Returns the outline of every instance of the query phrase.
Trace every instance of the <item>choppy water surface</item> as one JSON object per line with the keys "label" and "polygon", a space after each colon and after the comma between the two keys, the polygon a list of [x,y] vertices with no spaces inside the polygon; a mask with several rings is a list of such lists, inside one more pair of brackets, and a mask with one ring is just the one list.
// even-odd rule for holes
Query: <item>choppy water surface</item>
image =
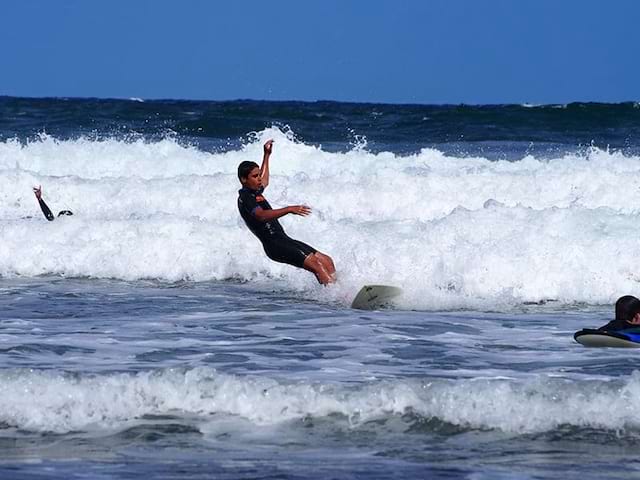
{"label": "choppy water surface", "polygon": [[[625,477],[638,466],[627,458],[638,445],[640,416],[633,405],[640,388],[636,357],[628,351],[590,350],[572,342],[571,333],[582,326],[602,324],[609,311],[592,307],[561,311],[552,306],[530,306],[507,313],[478,312],[354,311],[332,303],[301,301],[287,292],[249,285],[210,282],[177,284],[42,278],[0,282],[2,334],[0,338],[2,411],[0,415],[2,455],[0,471],[62,478],[80,466],[91,474],[121,477],[150,474],[165,478],[202,478],[209,474],[224,478],[294,478],[422,476],[445,478],[458,476],[520,478],[554,477],[558,469],[571,468],[574,478]],[[593,466],[594,455],[602,467]]]}

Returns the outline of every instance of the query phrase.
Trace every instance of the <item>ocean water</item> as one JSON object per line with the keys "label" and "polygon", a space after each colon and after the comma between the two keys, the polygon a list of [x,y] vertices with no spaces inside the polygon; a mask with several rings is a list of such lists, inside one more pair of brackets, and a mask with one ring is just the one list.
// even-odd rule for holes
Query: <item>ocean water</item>
{"label": "ocean water", "polygon": [[[77,99],[28,99],[0,97],[0,478],[215,478],[232,479],[365,478],[572,479],[629,478],[640,475],[637,450],[640,445],[640,358],[634,349],[587,349],[572,341],[575,330],[605,324],[612,316],[612,303],[623,294],[640,294],[640,114],[638,104],[439,106],[280,102],[203,102]],[[269,261],[238,215],[236,167],[241,160],[260,162],[263,142],[275,139],[267,197],[274,207],[303,203],[312,206],[310,218],[287,216],[280,220],[289,234],[331,255],[338,269],[338,283],[322,288],[308,272]],[[404,290],[393,309],[365,312],[348,308],[362,284],[394,284]],[[42,184],[44,198],[55,213],[66,208],[75,215],[46,222],[30,189]]]}

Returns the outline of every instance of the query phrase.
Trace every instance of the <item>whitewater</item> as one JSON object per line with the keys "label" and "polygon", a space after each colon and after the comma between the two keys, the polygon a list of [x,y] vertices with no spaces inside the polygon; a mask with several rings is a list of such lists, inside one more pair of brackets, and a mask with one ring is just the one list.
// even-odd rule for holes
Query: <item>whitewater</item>
{"label": "whitewater", "polygon": [[[622,292],[635,290],[639,281],[640,225],[637,206],[640,202],[640,157],[592,148],[585,153],[540,160],[528,155],[517,161],[494,161],[479,157],[451,157],[433,148],[403,156],[389,152],[371,153],[361,144],[341,154],[297,141],[291,131],[269,128],[255,134],[255,139],[238,150],[211,154],[168,137],[159,141],[78,138],[63,141],[47,136],[28,143],[10,140],[0,144],[0,234],[4,247],[0,252],[0,273],[3,277],[50,275],[128,280],[154,279],[166,282],[224,280],[272,282],[311,298],[323,297],[346,303],[364,283],[396,284],[405,290],[400,306],[407,309],[496,308],[552,300],[566,304],[610,304]],[[266,196],[275,207],[307,203],[314,211],[307,219],[285,217],[282,222],[288,233],[333,256],[339,271],[339,283],[321,292],[306,273],[269,261],[243,225],[237,211],[237,165],[244,160],[260,161],[263,141],[275,139],[271,184]],[[75,216],[44,223],[30,188],[42,184],[45,198],[53,210],[71,209]]]}

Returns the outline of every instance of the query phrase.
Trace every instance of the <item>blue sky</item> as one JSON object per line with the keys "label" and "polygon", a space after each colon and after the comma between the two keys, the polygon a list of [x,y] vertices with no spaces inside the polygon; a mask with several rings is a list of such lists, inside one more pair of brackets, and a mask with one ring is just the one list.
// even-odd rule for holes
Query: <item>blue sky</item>
{"label": "blue sky", "polygon": [[324,100],[396,103],[564,103],[572,101],[640,101],[640,0],[269,0],[4,0],[2,4],[0,95],[33,96],[205,99]]}

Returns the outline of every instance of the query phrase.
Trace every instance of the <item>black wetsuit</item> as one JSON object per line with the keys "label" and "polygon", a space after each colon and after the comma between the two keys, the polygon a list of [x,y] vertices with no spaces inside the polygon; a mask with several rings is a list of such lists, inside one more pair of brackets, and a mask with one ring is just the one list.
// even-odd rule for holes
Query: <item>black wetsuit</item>
{"label": "black wetsuit", "polygon": [[616,319],[612,320],[605,325],[598,328],[597,331],[615,331],[626,330],[631,328],[638,327],[623,320]]}
{"label": "black wetsuit", "polygon": [[[42,198],[38,198],[38,201],[42,211],[47,220],[52,221],[55,219],[55,218],[51,211],[47,205]],[[65,210],[59,212],[58,216],[67,215],[73,215],[71,211]]]}
{"label": "black wetsuit", "polygon": [[255,211],[259,207],[265,210],[273,210],[263,195],[264,187],[257,191],[246,188],[242,188],[239,192],[238,203],[239,212],[247,226],[260,240],[268,257],[277,262],[284,263],[303,268],[304,261],[309,254],[316,253],[314,248],[302,242],[288,237],[277,219],[263,222],[255,218]]}
{"label": "black wetsuit", "polygon": [[54,216],[42,198],[38,198],[38,201],[42,211],[48,221],[53,221],[55,217]]}

